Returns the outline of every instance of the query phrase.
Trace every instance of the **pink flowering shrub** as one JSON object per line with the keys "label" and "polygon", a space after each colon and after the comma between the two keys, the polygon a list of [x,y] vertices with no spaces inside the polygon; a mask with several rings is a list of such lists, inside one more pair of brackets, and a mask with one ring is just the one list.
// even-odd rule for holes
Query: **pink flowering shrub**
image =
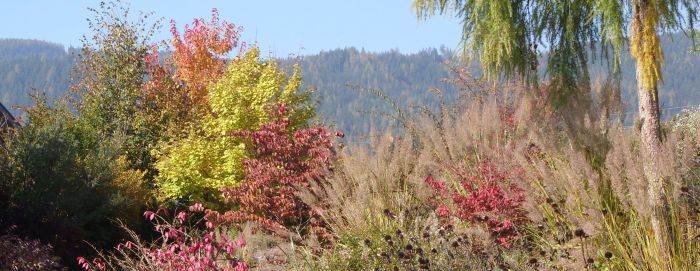
{"label": "pink flowering shrub", "polygon": [[432,189],[435,196],[435,211],[438,216],[447,220],[454,217],[462,221],[484,225],[494,238],[498,244],[506,248],[510,248],[512,240],[520,235],[517,227],[527,222],[526,213],[522,207],[525,200],[525,192],[513,182],[518,178],[517,169],[510,173],[501,171],[488,160],[477,164],[475,172],[471,175],[460,171],[456,174],[459,178],[458,187],[450,187],[446,182],[434,180],[433,176],[429,176],[424,180]]}
{"label": "pink flowering shrub", "polygon": [[159,209],[155,212],[147,211],[143,215],[155,224],[154,228],[160,237],[148,245],[144,244],[139,241],[127,241],[116,246],[114,251],[107,256],[103,255],[90,261],[82,257],[77,258],[78,264],[85,270],[150,270],[191,271],[241,271],[248,270],[248,264],[239,257],[240,251],[245,246],[245,242],[242,238],[238,239],[227,237],[228,228],[221,226],[217,226],[203,219],[192,219],[196,217],[201,217],[205,209],[198,203],[189,207],[188,211],[176,211],[170,220],[165,219],[171,216],[166,209]]}
{"label": "pink flowering shrub", "polygon": [[60,270],[59,258],[54,255],[52,245],[44,244],[37,240],[21,238],[11,232],[11,230],[0,236],[0,270]]}

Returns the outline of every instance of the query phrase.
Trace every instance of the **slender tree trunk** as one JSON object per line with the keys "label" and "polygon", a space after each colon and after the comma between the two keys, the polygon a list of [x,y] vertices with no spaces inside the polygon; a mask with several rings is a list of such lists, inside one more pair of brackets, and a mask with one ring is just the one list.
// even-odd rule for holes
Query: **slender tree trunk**
{"label": "slender tree trunk", "polygon": [[664,183],[660,169],[656,162],[662,154],[660,116],[658,100],[658,81],[661,76],[657,74],[662,56],[660,41],[658,35],[659,14],[655,7],[646,0],[636,0],[634,3],[631,34],[631,52],[636,61],[636,74],[639,105],[640,131],[644,171],[647,182],[648,203],[651,210],[650,220],[658,249],[660,263],[669,266],[669,245],[670,239],[668,219],[669,215],[668,204],[664,188]]}
{"label": "slender tree trunk", "polygon": [[[654,233],[660,248],[667,249],[668,235],[667,217],[668,213],[662,176],[656,162],[658,157],[662,154],[661,143],[660,118],[659,109],[657,98],[657,90],[646,88],[639,83],[638,89],[639,107],[639,114],[641,125],[640,133],[643,151],[643,166],[648,185],[647,189],[649,205],[651,209],[651,222]],[[637,75],[639,78],[639,70]]]}

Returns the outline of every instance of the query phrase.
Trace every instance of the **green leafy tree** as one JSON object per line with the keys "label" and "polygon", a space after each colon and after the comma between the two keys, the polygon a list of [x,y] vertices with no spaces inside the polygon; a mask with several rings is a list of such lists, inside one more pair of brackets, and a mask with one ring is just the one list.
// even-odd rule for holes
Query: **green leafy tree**
{"label": "green leafy tree", "polygon": [[200,201],[211,207],[221,207],[223,200],[220,189],[226,186],[237,186],[244,177],[243,161],[250,157],[249,145],[246,141],[228,136],[231,131],[254,130],[269,121],[266,106],[280,102],[289,105],[293,112],[290,117],[293,129],[305,125],[314,112],[314,107],[310,102],[310,92],[300,91],[302,81],[299,65],[295,66],[290,76],[272,60],[261,61],[259,48],[253,47],[231,61],[222,77],[207,88],[208,103],[211,111],[202,118],[202,129],[192,129],[187,137],[168,144],[158,153],[159,159],[156,166],[159,172],[157,182],[161,200],[173,200],[180,199]]}
{"label": "green leafy tree", "polygon": [[[419,18],[428,18],[438,13],[454,12],[463,21],[462,51],[464,56],[478,57],[486,75],[493,79],[500,76],[519,76],[532,80],[536,79],[536,48],[538,44],[548,47],[547,70],[557,95],[552,96],[564,99],[577,96],[576,89],[588,90],[587,46],[598,42],[606,48],[612,48],[612,57],[615,68],[619,65],[624,46],[628,46],[636,64],[637,92],[639,99],[639,115],[641,122],[641,140],[643,145],[645,174],[647,179],[649,203],[652,209],[651,222],[659,248],[668,248],[666,241],[668,237],[664,187],[660,171],[653,161],[661,152],[661,133],[658,97],[658,82],[662,80],[661,67],[663,57],[659,34],[668,31],[674,31],[687,27],[692,30],[697,16],[698,0],[634,0],[536,1],[500,0],[487,1],[477,0],[414,0],[414,6]],[[607,50],[602,50],[602,57],[608,57]]]}
{"label": "green leafy tree", "polygon": [[39,100],[36,106],[27,111],[28,123],[7,140],[7,151],[2,154],[0,169],[0,198],[3,206],[0,221],[0,226],[17,225],[19,232],[51,243],[67,263],[71,263],[75,256],[93,251],[84,241],[101,248],[114,244],[123,234],[112,219],[120,219],[129,224],[140,221],[139,214],[148,197],[148,191],[142,179],[143,172],[128,169],[124,157],[120,158],[116,142],[104,142],[95,129],[86,125],[73,115],[65,104],[56,101],[57,106],[52,107],[44,100]]}
{"label": "green leafy tree", "polygon": [[91,37],[83,37],[83,43],[75,69],[78,79],[72,87],[72,92],[79,97],[75,102],[82,122],[98,131],[100,135],[106,138],[121,138],[121,150],[126,156],[130,168],[145,170],[152,170],[153,159],[150,155],[150,150],[157,141],[160,125],[153,122],[144,108],[148,105],[142,90],[148,70],[147,58],[152,48],[151,38],[155,30],[159,27],[158,23],[149,24],[149,14],[142,14],[135,20],[130,20],[128,7],[118,2],[101,2],[99,7],[88,9],[94,13],[94,17],[88,20],[89,26],[93,33]]}

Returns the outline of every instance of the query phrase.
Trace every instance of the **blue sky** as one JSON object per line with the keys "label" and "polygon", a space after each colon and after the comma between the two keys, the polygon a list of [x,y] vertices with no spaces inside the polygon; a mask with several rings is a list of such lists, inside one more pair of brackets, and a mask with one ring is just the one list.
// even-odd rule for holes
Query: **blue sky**
{"label": "blue sky", "polygon": [[[217,8],[222,18],[245,28],[243,40],[250,43],[257,41],[261,49],[281,58],[290,54],[313,54],[320,51],[352,46],[370,51],[385,51],[397,49],[405,53],[412,53],[428,47],[438,47],[442,45],[452,48],[457,46],[461,32],[459,20],[449,16],[440,16],[427,21],[418,22],[411,8],[411,0],[302,0],[292,1],[278,0],[256,1],[247,0],[223,1],[162,1],[133,1],[129,3],[133,11],[154,11],[156,17],[164,17],[164,28],[156,38],[169,39],[167,28],[171,19],[175,19],[180,27],[198,17],[209,18],[212,8]],[[50,41],[69,46],[80,46],[80,37],[88,32],[86,18],[92,15],[86,7],[97,7],[100,1],[72,1],[27,0],[23,1],[5,1],[0,4],[0,38],[26,38]]]}

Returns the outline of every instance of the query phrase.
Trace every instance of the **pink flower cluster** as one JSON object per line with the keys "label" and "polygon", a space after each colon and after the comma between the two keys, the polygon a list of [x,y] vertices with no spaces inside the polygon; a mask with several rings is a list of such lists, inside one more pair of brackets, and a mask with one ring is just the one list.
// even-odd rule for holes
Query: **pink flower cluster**
{"label": "pink flower cluster", "polygon": [[525,200],[525,193],[512,180],[512,176],[499,170],[489,161],[479,162],[474,175],[458,174],[461,179],[459,183],[460,189],[447,187],[446,183],[434,180],[432,176],[428,176],[425,181],[433,190],[436,197],[435,210],[438,217],[444,218],[455,217],[461,220],[485,225],[494,237],[497,243],[507,248],[511,248],[511,241],[519,235],[518,226],[527,221],[526,214],[522,207]]}
{"label": "pink flower cluster", "polygon": [[[213,223],[207,222],[205,230],[198,230],[197,224],[203,220],[190,224],[188,220],[193,214],[205,211],[201,204],[197,203],[189,207],[189,213],[185,211],[178,211],[169,223],[164,217],[168,216],[168,212],[164,209],[159,209],[155,212],[146,211],[143,216],[154,222],[156,231],[160,233],[160,238],[147,247],[139,247],[130,241],[117,245],[116,250],[122,255],[130,255],[144,259],[153,270],[189,271],[241,271],[248,270],[248,264],[236,257],[237,251],[245,246],[245,241],[241,239],[233,239],[226,237],[226,228],[220,227],[214,228]],[[109,265],[104,259],[97,258],[92,261],[79,257],[78,264],[85,270],[106,270]]]}

